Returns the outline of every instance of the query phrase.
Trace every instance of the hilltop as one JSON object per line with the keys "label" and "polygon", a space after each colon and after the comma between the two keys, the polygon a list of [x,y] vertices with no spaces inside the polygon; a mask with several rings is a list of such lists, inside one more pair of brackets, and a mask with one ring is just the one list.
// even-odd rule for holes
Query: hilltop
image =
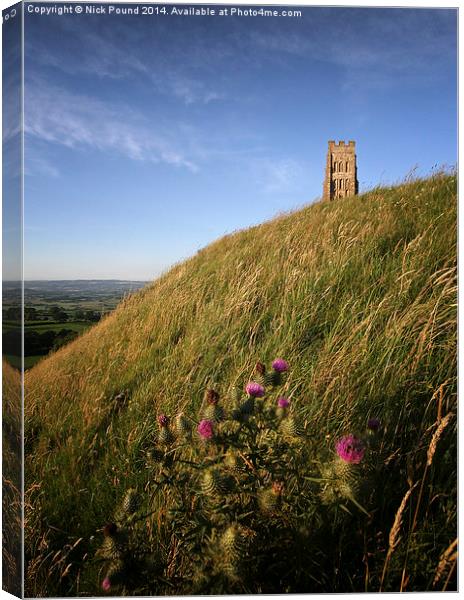
{"label": "hilltop", "polygon": [[[428,179],[414,181],[338,201],[316,203],[301,210],[220,239],[125,300],[101,322],[27,372],[25,382],[26,489],[27,497],[26,525],[27,595],[97,594],[97,567],[83,560],[99,546],[93,537],[129,487],[144,489],[147,476],[140,458],[146,440],[157,431],[156,415],[161,412],[173,415],[181,410],[195,418],[207,386],[217,388],[227,408],[227,392],[232,385],[242,387],[252,375],[256,360],[267,362],[281,355],[291,366],[284,390],[298,404],[314,442],[328,453],[338,435],[364,429],[367,418],[375,416],[383,422],[382,445],[385,454],[384,497],[377,509],[369,536],[379,535],[369,575],[364,574],[363,549],[351,553],[340,572],[335,553],[320,559],[333,587],[320,591],[378,591],[391,524],[408,486],[427,478],[427,485],[414,488],[417,514],[404,519],[405,532],[383,589],[430,590],[440,557],[456,536],[456,210],[456,175],[439,174]],[[440,456],[440,470],[423,462],[436,427],[450,413],[436,451]]]}

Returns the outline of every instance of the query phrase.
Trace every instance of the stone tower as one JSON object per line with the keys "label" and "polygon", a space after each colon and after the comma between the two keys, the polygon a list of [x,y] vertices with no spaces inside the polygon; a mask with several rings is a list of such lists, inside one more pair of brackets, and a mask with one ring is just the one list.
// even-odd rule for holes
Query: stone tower
{"label": "stone tower", "polygon": [[349,141],[347,145],[343,140],[338,143],[332,140],[328,142],[328,149],[324,184],[323,191],[323,199],[330,200],[341,198],[358,194],[358,189],[357,170],[355,148],[355,141]]}

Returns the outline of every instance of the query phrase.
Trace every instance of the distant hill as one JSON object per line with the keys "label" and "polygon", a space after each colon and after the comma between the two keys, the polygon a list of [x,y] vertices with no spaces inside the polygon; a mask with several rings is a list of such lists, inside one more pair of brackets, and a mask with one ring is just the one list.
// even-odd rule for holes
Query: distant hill
{"label": "distant hill", "polygon": [[[148,428],[155,429],[158,412],[173,414],[181,409],[195,417],[206,386],[213,383],[222,395],[231,384],[243,385],[250,377],[257,359],[268,362],[280,355],[291,365],[286,391],[298,402],[315,438],[325,449],[343,432],[362,429],[368,416],[378,416],[385,425],[383,443],[389,457],[383,477],[384,499],[375,516],[380,545],[370,564],[373,592],[377,590],[388,541],[388,532],[410,480],[421,482],[424,457],[439,419],[450,412],[453,416],[439,443],[440,468],[430,467],[413,529],[411,514],[403,520],[405,543],[398,547],[386,588],[399,591],[404,567],[407,563],[407,591],[431,588],[439,558],[456,536],[456,299],[456,175],[439,174],[429,179],[414,181],[334,202],[320,202],[252,228],[222,238],[120,303],[116,310],[76,340],[38,364],[26,374],[26,488],[28,495],[26,556],[29,563],[27,596],[97,594],[95,570],[81,559],[94,550],[92,538],[109,517],[115,503],[129,486],[144,488],[146,476],[136,453]],[[362,549],[345,560],[357,571],[350,590],[348,578],[333,578],[333,591],[364,591],[365,566]],[[48,558],[79,537],[83,539],[60,569]],[[124,393],[127,400],[121,411],[114,413],[114,397]],[[336,555],[320,568],[336,569]],[[63,577],[65,565],[73,564]]]}

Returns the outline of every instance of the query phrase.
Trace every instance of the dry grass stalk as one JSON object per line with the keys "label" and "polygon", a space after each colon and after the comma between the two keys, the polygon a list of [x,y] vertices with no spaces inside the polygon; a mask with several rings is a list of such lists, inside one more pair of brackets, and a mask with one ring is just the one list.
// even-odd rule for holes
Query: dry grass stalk
{"label": "dry grass stalk", "polygon": [[436,586],[439,581],[444,577],[447,572],[450,573],[452,565],[456,562],[458,553],[457,549],[458,539],[457,537],[442,554],[436,570],[435,576],[433,582],[433,586]]}
{"label": "dry grass stalk", "polygon": [[427,466],[431,465],[437,446],[439,440],[444,430],[454,414],[450,412],[441,420],[431,440],[427,454]]}
{"label": "dry grass stalk", "polygon": [[393,552],[400,540],[400,532],[402,525],[402,517],[408,501],[414,489],[417,485],[417,483],[410,487],[405,494],[397,511],[395,517],[389,536],[389,546],[383,569],[379,591],[382,591],[382,588],[390,559]]}
{"label": "dry grass stalk", "polygon": [[398,509],[389,535],[389,549],[388,553],[391,554],[398,544],[400,540],[400,532],[402,524],[402,516],[409,498],[417,483],[409,489],[404,496]]}

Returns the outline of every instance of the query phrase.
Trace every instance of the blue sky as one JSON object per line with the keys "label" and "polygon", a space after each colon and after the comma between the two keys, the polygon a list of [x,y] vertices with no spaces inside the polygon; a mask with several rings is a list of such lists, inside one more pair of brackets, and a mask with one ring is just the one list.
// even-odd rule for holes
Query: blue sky
{"label": "blue sky", "polygon": [[111,278],[150,279],[220,236],[314,201],[321,195],[328,139],[356,139],[360,189],[399,181],[417,164],[419,173],[428,173],[439,164],[455,165],[457,154],[456,111],[456,11],[419,9],[302,8],[302,18],[280,18],[76,15],[42,16],[26,12],[25,103],[26,152],[25,201],[25,277],[31,279]]}

